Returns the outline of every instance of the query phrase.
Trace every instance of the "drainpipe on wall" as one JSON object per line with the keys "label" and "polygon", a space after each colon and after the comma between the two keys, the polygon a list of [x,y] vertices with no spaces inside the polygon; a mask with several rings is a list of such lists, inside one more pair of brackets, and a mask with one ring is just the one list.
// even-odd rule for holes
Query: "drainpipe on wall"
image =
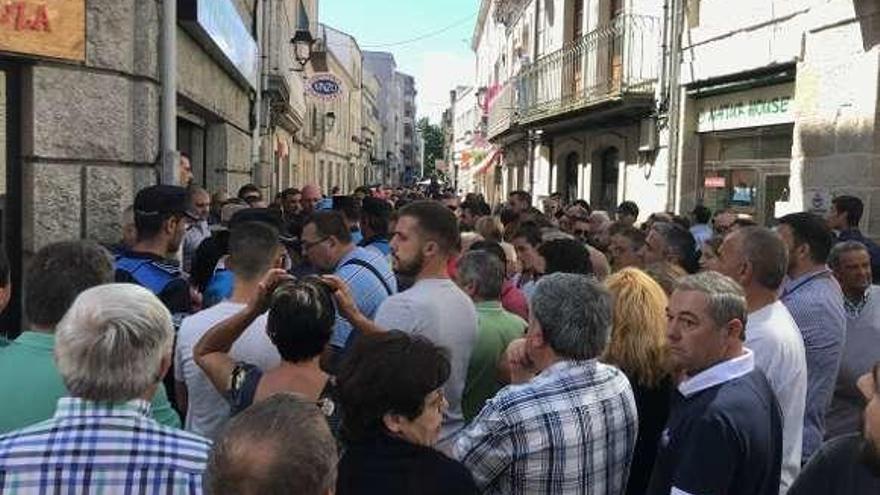
{"label": "drainpipe on wall", "polygon": [[667,202],[667,211],[676,211],[680,177],[678,171],[679,163],[680,119],[680,79],[681,57],[681,29],[683,22],[682,0],[671,0],[670,31],[670,61],[668,87],[669,95],[669,140]]}
{"label": "drainpipe on wall", "polygon": [[179,154],[177,149],[176,122],[177,109],[176,98],[177,74],[176,30],[177,6],[176,0],[163,0],[161,51],[162,55],[161,68],[162,87],[160,116],[161,126],[161,169],[160,182],[164,184],[178,184],[177,170],[179,159]]}
{"label": "drainpipe on wall", "polygon": [[[540,21],[540,4],[541,0],[534,0],[535,6],[534,24],[532,29],[534,37],[532,64],[536,63],[540,53],[539,47],[538,24]],[[530,156],[529,161],[529,186],[528,190],[532,196],[533,207],[537,197],[534,193],[535,170],[535,155],[536,147],[534,143],[534,139],[531,139],[529,149]]]}
{"label": "drainpipe on wall", "polygon": [[256,92],[254,102],[254,120],[255,124],[252,133],[251,161],[253,169],[253,174],[258,186],[266,186],[262,183],[263,172],[261,164],[261,152],[262,138],[261,134],[263,114],[262,107],[263,103],[262,96],[262,92],[264,73],[267,66],[266,59],[268,55],[266,48],[266,33],[265,22],[267,3],[263,0],[257,0],[255,7],[256,19],[255,31],[259,39],[257,44],[260,55],[258,58],[259,64]]}

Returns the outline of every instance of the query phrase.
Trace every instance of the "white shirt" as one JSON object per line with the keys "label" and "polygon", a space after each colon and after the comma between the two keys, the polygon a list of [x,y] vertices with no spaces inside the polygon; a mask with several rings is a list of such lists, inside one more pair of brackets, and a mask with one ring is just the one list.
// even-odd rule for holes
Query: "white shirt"
{"label": "white shirt", "polygon": [[418,281],[411,289],[389,297],[380,306],[373,321],[386,330],[399,330],[414,335],[419,335],[448,350],[451,364],[450,376],[444,387],[444,394],[450,405],[445,413],[437,448],[441,450],[451,447],[456,435],[464,426],[461,402],[471,354],[476,341],[477,329],[477,313],[472,300],[449,279],[427,279]]}
{"label": "white shirt", "polygon": [[781,301],[775,302],[749,314],[746,327],[746,346],[754,352],[756,366],[764,372],[778,400],[783,417],[783,447],[780,495],[784,495],[795,479],[800,469],[803,434],[803,424],[807,386],[807,373],[804,342],[797,325],[787,309]]}
{"label": "white shirt", "polygon": [[[185,382],[188,394],[188,406],[185,422],[185,429],[211,439],[231,416],[228,402],[217,390],[193,359],[193,348],[207,331],[216,324],[236,314],[244,308],[244,304],[224,301],[184,319],[177,336],[174,359],[174,369],[175,379],[180,382]],[[234,360],[246,362],[257,366],[264,372],[280,365],[280,355],[266,334],[266,314],[259,317],[247,328],[233,345],[230,354]]]}

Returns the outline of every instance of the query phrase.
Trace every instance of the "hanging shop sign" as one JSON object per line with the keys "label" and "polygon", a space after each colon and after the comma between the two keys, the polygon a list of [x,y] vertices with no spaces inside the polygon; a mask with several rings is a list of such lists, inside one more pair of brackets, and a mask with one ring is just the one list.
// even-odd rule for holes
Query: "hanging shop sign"
{"label": "hanging shop sign", "polygon": [[183,27],[200,42],[211,55],[240,83],[255,90],[258,76],[258,49],[257,44],[231,0],[178,0],[178,17]]}
{"label": "hanging shop sign", "polygon": [[309,78],[307,82],[307,92],[313,97],[324,100],[333,100],[339,97],[342,91],[342,82],[338,77],[331,73],[319,73]]}
{"label": "hanging shop sign", "polygon": [[0,2],[0,51],[45,57],[81,61],[85,61],[85,0],[14,0]]}
{"label": "hanging shop sign", "polygon": [[794,93],[794,83],[782,84],[757,88],[746,91],[725,94],[702,98],[697,100],[698,121],[698,132],[708,132],[773,125],[792,123],[794,119],[793,97]]}

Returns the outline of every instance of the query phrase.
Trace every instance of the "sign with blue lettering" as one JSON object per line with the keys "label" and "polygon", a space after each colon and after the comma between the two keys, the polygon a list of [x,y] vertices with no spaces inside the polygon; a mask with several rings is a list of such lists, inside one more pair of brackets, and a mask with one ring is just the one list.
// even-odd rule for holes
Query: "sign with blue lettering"
{"label": "sign with blue lettering", "polygon": [[333,100],[339,97],[342,92],[342,81],[337,77],[330,73],[320,73],[311,77],[307,82],[307,90],[310,95],[316,98],[324,100]]}
{"label": "sign with blue lettering", "polygon": [[258,45],[231,0],[178,0],[178,17],[185,29],[197,39],[215,59],[217,59],[238,82],[252,89],[256,89],[258,74]]}

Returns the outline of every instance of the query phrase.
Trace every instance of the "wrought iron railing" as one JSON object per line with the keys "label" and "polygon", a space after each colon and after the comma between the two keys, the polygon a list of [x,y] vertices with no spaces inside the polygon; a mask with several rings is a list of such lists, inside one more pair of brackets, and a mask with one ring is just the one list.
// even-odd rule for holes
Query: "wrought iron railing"
{"label": "wrought iron railing", "polygon": [[498,93],[489,104],[488,119],[486,137],[491,139],[508,129],[512,124],[514,120],[515,103],[512,82],[508,81],[503,85]]}
{"label": "wrought iron railing", "polygon": [[640,93],[647,94],[653,93],[657,79],[660,56],[660,23],[656,17],[631,14],[625,14],[617,17],[609,24],[590,32],[561,49],[540,58],[522,70],[513,80],[518,121],[523,123],[588,106],[626,94]]}

